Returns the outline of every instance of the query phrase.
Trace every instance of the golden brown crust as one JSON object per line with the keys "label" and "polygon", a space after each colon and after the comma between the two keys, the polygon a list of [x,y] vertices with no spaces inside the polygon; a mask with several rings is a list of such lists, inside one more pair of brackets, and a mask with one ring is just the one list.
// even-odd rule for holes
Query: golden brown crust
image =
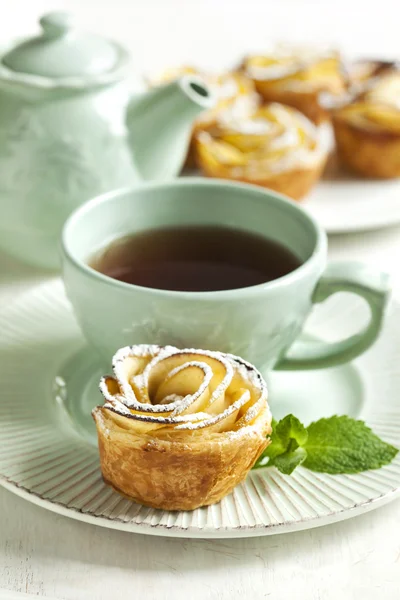
{"label": "golden brown crust", "polygon": [[351,123],[339,113],[333,117],[333,123],[338,154],[341,161],[347,166],[356,172],[366,177],[386,179],[400,177],[400,133],[387,131],[363,129]]}
{"label": "golden brown crust", "polygon": [[195,350],[180,350],[170,347],[134,346],[119,350],[113,361],[115,376],[102,378],[101,389],[106,401],[104,406],[95,408],[92,413],[97,427],[101,467],[105,482],[120,493],[142,504],[167,510],[190,510],[217,502],[246,477],[247,473],[269,442],[268,436],[271,432],[271,415],[268,407],[266,387],[261,375],[251,365],[234,356]]}
{"label": "golden brown crust", "polygon": [[198,507],[215,503],[232,491],[235,486],[242,481],[268,443],[266,438],[269,428],[256,432],[250,428],[248,433],[244,432],[235,439],[230,438],[229,433],[220,436],[214,441],[200,443],[188,435],[186,441],[169,441],[157,439],[144,435],[137,436],[131,432],[118,431],[108,417],[104,408],[96,408],[93,414],[97,427],[101,465],[104,480],[117,491],[138,502],[150,506],[167,510],[192,510]]}

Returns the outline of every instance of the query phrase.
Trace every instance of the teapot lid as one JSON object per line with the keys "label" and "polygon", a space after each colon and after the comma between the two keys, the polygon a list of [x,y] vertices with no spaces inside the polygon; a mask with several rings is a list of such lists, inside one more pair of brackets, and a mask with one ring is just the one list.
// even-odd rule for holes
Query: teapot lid
{"label": "teapot lid", "polygon": [[74,27],[71,14],[62,12],[53,12],[43,16],[40,20],[42,31],[41,35],[31,38],[16,46],[2,57],[2,63],[9,69],[15,72],[49,78],[63,78],[100,75],[110,71],[118,65],[121,51],[118,45],[104,38],[92,34],[82,33]]}

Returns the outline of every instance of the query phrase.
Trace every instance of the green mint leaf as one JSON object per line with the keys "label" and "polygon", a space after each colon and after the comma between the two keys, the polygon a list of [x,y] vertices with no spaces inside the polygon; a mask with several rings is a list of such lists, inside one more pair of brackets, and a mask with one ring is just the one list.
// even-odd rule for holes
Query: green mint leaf
{"label": "green mint leaf", "polygon": [[273,420],[272,427],[271,442],[255,464],[253,468],[260,468],[266,466],[275,466],[285,474],[290,474],[298,465],[305,460],[306,453],[297,451],[306,443],[308,435],[307,431],[300,421],[290,413],[279,422]]}
{"label": "green mint leaf", "polygon": [[277,423],[273,423],[273,428],[270,445],[265,450],[264,455],[272,459],[279,455],[287,452],[296,450],[300,446],[302,446],[306,443],[308,435],[307,430],[299,420],[290,413]]}
{"label": "green mint leaf", "polygon": [[303,465],[310,470],[332,474],[355,473],[371,469],[377,469],[391,462],[398,452],[398,449],[380,439],[363,422],[346,416],[334,416],[311,423],[307,428],[308,438],[304,446],[308,453]]}
{"label": "green mint leaf", "polygon": [[280,471],[284,474],[289,475],[295,470],[295,468],[304,462],[307,456],[307,452],[303,447],[299,447],[296,449],[279,455],[274,458],[269,460],[266,466],[274,466]]}

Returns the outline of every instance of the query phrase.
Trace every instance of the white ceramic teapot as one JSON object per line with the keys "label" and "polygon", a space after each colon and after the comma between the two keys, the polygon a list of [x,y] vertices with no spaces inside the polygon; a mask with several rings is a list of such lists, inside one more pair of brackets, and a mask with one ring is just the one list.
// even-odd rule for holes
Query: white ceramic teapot
{"label": "white ceramic teapot", "polygon": [[63,13],[51,13],[41,18],[42,33],[8,50],[0,59],[0,248],[29,263],[51,268],[58,266],[58,240],[63,223],[71,211],[83,202],[100,193],[144,179],[162,180],[177,174],[185,158],[192,122],[199,113],[214,104],[209,91],[200,79],[189,76],[140,96],[131,97],[128,80],[129,55],[121,46],[104,38],[81,32],[73,26],[70,15]]}

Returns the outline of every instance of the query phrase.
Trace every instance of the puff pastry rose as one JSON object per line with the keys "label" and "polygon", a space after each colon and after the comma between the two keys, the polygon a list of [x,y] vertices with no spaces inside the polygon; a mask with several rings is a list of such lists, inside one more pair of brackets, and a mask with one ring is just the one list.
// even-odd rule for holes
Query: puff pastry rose
{"label": "puff pastry rose", "polygon": [[168,510],[190,510],[217,502],[245,478],[249,470],[269,442],[267,436],[271,431],[271,416],[268,405],[266,384],[260,374],[252,365],[233,355],[189,349],[181,350],[171,346],[139,345],[119,349],[113,360],[114,377],[104,377],[99,385],[106,403],[94,409],[93,414],[97,427],[101,466],[104,480],[117,491],[142,504]]}
{"label": "puff pastry rose", "polygon": [[400,71],[393,71],[380,77],[353,102],[334,112],[333,122],[338,153],[343,163],[358,173],[367,177],[392,178],[400,176]]}
{"label": "puff pastry rose", "polygon": [[265,106],[246,118],[229,115],[222,118],[212,127],[196,136],[195,143],[196,160],[203,171],[208,176],[242,181],[257,184],[285,194],[294,199],[298,200],[306,194],[319,177],[325,165],[330,141],[326,131],[318,128],[301,113],[293,108],[275,102]]}
{"label": "puff pastry rose", "polygon": [[330,97],[334,98],[343,94],[345,90],[345,81],[340,58],[338,54],[333,52],[322,54],[311,50],[282,47],[269,54],[248,56],[244,61],[242,67],[243,71],[255,84],[257,90],[267,102],[279,102],[296,108],[317,124],[329,118]]}

